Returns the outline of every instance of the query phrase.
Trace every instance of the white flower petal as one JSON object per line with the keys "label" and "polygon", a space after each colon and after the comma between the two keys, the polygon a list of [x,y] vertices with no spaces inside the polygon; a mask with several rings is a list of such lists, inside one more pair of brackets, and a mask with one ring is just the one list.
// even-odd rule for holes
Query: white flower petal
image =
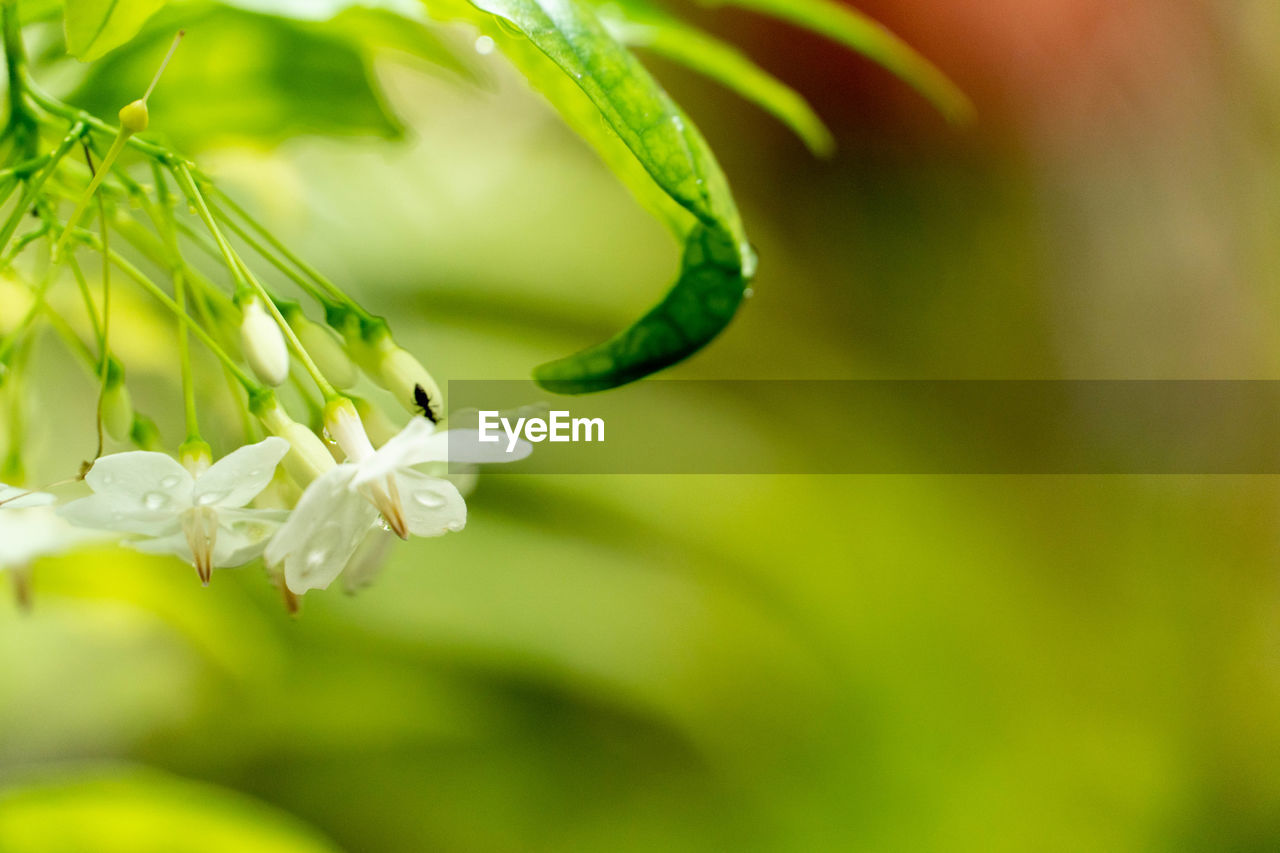
{"label": "white flower petal", "polygon": [[133,510],[178,512],[190,506],[193,483],[191,475],[175,459],[163,453],[144,451],[132,451],[99,458],[84,479],[96,494],[117,498],[117,508],[123,511]]}
{"label": "white flower petal", "polygon": [[169,535],[180,526],[178,514],[171,511],[153,511],[130,505],[128,501],[114,495],[96,494],[64,504],[56,512],[71,524],[82,528],[140,534],[147,536]]}
{"label": "white flower petal", "polygon": [[242,447],[220,459],[196,479],[193,490],[194,504],[221,507],[242,507],[264,490],[271,480],[276,467],[289,450],[289,443],[282,438],[271,436],[257,443]]}
{"label": "white flower petal", "polygon": [[0,510],[10,510],[51,504],[56,501],[56,497],[48,493],[32,491],[0,483]]}
{"label": "white flower petal", "polygon": [[213,565],[218,568],[240,566],[261,556],[269,541],[289,515],[288,511],[276,510],[229,509],[219,509],[219,532],[215,547]]}
{"label": "white flower petal", "polygon": [[314,481],[304,492],[292,514],[265,549],[265,558],[270,566],[284,562],[286,584],[293,593],[300,594],[315,588],[325,588],[337,577],[377,518],[377,511],[362,497],[350,489],[356,466],[343,464]]}
{"label": "white flower petal", "polygon": [[458,429],[436,432],[433,424],[421,417],[414,417],[401,432],[388,441],[371,456],[361,462],[353,484],[358,486],[384,478],[395,470],[426,463],[439,463],[468,464],[513,462],[527,457],[532,451],[532,444],[522,439],[508,452],[508,439],[503,435],[498,442],[480,442],[478,430]]}
{"label": "white flower petal", "polygon": [[151,554],[167,554],[176,556],[190,564],[195,562],[187,539],[183,531],[169,535],[131,541],[124,543],[129,547],[139,552]]}
{"label": "white flower petal", "polygon": [[0,567],[26,565],[38,557],[66,552],[87,541],[102,540],[106,537],[101,531],[92,531],[75,528],[58,516],[53,507],[45,505],[0,513]]}
{"label": "white flower petal", "polygon": [[467,511],[465,502],[457,488],[447,480],[428,476],[411,470],[402,470],[394,473],[407,528],[414,535],[422,537],[436,537],[451,531],[458,531],[465,527]]}

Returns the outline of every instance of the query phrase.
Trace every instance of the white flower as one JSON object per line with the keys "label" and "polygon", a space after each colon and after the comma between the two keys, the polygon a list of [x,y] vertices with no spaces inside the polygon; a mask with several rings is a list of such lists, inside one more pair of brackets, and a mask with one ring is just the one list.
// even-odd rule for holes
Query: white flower
{"label": "white flower", "polygon": [[63,552],[84,541],[101,537],[101,533],[75,528],[58,516],[53,505],[55,497],[47,493],[30,492],[0,483],[0,569],[24,570],[36,558]]}
{"label": "white flower", "polygon": [[276,466],[289,450],[289,443],[275,436],[239,449],[207,468],[196,464],[194,475],[167,454],[143,451],[126,452],[99,458],[84,479],[95,494],[67,504],[58,511],[64,518],[79,526],[136,534],[144,538],[131,544],[138,550],[150,553],[171,553],[194,565],[203,583],[208,584],[212,569],[242,565],[260,555],[271,535],[288,514],[282,511],[249,509],[245,506],[269,484]]}
{"label": "white flower", "polygon": [[342,399],[326,406],[326,429],[347,456],[347,462],[337,465],[308,486],[291,515],[267,547],[264,556],[269,566],[283,564],[288,588],[298,595],[314,588],[326,588],[343,569],[380,514],[387,526],[401,538],[438,536],[463,529],[466,522],[466,504],[458,489],[450,481],[413,470],[412,466],[432,462],[476,463],[514,461],[528,455],[532,446],[522,441],[509,453],[502,444],[481,444],[473,430],[438,431],[425,417],[413,417],[406,427],[375,451],[351,402]]}

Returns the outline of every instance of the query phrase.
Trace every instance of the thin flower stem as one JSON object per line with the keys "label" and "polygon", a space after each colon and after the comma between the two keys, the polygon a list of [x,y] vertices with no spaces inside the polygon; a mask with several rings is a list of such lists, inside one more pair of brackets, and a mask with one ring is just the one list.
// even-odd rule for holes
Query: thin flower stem
{"label": "thin flower stem", "polygon": [[[194,322],[190,316],[180,311],[177,303],[145,274],[113,250],[108,250],[107,253],[113,265],[154,297],[179,318],[190,330],[232,373],[240,384],[252,395],[266,391],[265,387],[249,376],[204,329]],[[85,239],[97,248],[102,246],[96,235],[89,234]]]}
{"label": "thin flower stem", "polygon": [[268,292],[236,254],[222,233],[204,197],[184,164],[170,166],[180,187],[187,196],[215,240],[239,287],[246,286],[260,297],[276,321],[281,331],[326,400],[339,398],[338,393],[322,374],[280,312]]}
{"label": "thin flower stem", "polygon": [[92,171],[92,178],[77,203],[54,249],[55,256],[60,254],[69,236],[76,228],[99,186],[109,172],[110,168],[123,149],[125,143],[131,134],[127,130],[121,129],[102,161],[99,168]]}
{"label": "thin flower stem", "polygon": [[[109,238],[105,198],[98,196],[102,252],[102,266],[101,270],[103,314],[102,337],[102,356],[100,368],[99,389],[96,411],[97,435],[97,448],[90,466],[102,455],[105,445],[105,404],[109,374],[111,298],[109,250]],[[95,182],[100,180],[105,175],[110,164],[105,158],[101,167],[95,170],[89,146],[85,145],[86,162]],[[56,244],[51,253],[51,263],[56,262],[59,250]],[[58,245],[62,244],[70,230],[70,222],[63,232]]]}
{"label": "thin flower stem", "polygon": [[21,198],[0,230],[0,254],[4,251],[23,217],[33,205],[42,187],[57,167],[60,162],[82,136],[85,130],[85,124],[77,121],[51,155],[49,161],[35,177],[27,181],[25,190]]}
{"label": "thin flower stem", "polygon": [[[361,316],[366,316],[366,312],[331,281],[293,252],[268,229],[257,221],[223,191],[215,186],[211,186],[221,203],[247,224],[253,231],[257,232],[266,243],[306,276],[331,295],[333,299],[351,309]],[[259,251],[269,261],[280,268],[279,262]]]}
{"label": "thin flower stem", "polygon": [[14,347],[23,337],[33,321],[42,309],[46,293],[55,275],[56,265],[50,264],[45,271],[40,283],[34,290],[34,298],[31,306],[0,345],[0,365],[8,363],[9,357]]}
{"label": "thin flower stem", "polygon": [[[181,376],[184,399],[184,409],[186,421],[188,442],[202,440],[199,431],[187,327],[186,323],[178,322],[178,330]],[[175,304],[183,316],[186,316],[186,286],[183,270],[177,269],[174,273]]]}
{"label": "thin flower stem", "polygon": [[[24,92],[36,106],[59,118],[85,125],[88,129],[113,138],[119,136],[120,128],[112,125],[83,110],[68,105],[40,90],[29,77],[24,77]],[[162,146],[140,139],[135,135],[127,139],[128,145],[140,152],[163,162],[167,162],[177,159],[175,154]]]}
{"label": "thin flower stem", "polygon": [[[160,232],[171,261],[175,301],[182,315],[186,315],[186,297],[187,291],[186,270],[177,241],[168,187],[160,168],[153,164],[153,172],[160,209],[158,214],[148,203],[148,211]],[[199,430],[187,326],[179,321],[178,326],[181,378],[183,390],[188,442],[202,441]],[[170,54],[177,44],[176,38]]]}
{"label": "thin flower stem", "polygon": [[332,305],[335,301],[314,283],[271,251],[263,242],[256,239],[230,217],[214,207],[214,211],[218,219],[257,254],[270,263],[302,289],[306,293],[324,306]]}
{"label": "thin flower stem", "polygon": [[106,344],[101,321],[98,315],[98,311],[82,269],[77,259],[73,255],[68,257],[68,265],[71,269],[84,303],[86,311],[93,329],[95,339],[104,358],[106,353]]}

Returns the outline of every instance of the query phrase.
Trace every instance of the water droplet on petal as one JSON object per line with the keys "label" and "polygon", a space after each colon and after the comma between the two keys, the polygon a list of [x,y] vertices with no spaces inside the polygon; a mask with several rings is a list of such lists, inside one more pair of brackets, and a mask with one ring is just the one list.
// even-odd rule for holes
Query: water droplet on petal
{"label": "water droplet on petal", "polygon": [[304,550],[302,557],[305,571],[311,573],[321,568],[341,545],[342,528],[339,524],[331,522],[322,526],[315,534]]}
{"label": "water droplet on petal", "polygon": [[464,522],[458,521],[451,521],[446,525],[446,529],[453,532],[461,531],[464,527]]}
{"label": "water droplet on petal", "polygon": [[158,511],[169,505],[170,499],[168,495],[163,492],[157,491],[152,491],[145,494],[142,501],[145,508],[152,511]]}
{"label": "water droplet on petal", "polygon": [[415,502],[424,507],[430,509],[438,509],[446,505],[446,500],[441,496],[433,491],[425,490],[421,490],[413,494],[413,498]]}
{"label": "water droplet on petal", "polygon": [[176,475],[171,475],[164,478],[160,482],[161,486],[166,489],[173,489],[181,482],[181,478]]}
{"label": "water droplet on petal", "polygon": [[490,55],[496,47],[494,41],[491,37],[482,35],[476,39],[474,47],[477,53],[481,55]]}
{"label": "water droplet on petal", "polygon": [[102,481],[104,485],[111,485],[115,480],[114,476],[110,474],[104,474]]}
{"label": "water droplet on petal", "polygon": [[196,500],[197,505],[206,506],[218,503],[225,499],[229,493],[227,490],[217,490],[200,494]]}

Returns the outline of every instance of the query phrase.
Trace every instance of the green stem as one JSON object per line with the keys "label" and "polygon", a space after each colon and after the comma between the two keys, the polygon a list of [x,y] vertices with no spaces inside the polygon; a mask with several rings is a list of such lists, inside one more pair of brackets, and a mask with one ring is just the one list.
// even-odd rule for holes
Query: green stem
{"label": "green stem", "polygon": [[0,254],[2,254],[22,218],[34,203],[42,187],[62,160],[84,133],[85,124],[77,122],[72,128],[52,154],[49,161],[37,175],[28,182],[23,195],[0,230]]}
{"label": "green stem", "polygon": [[180,186],[190,202],[196,206],[198,213],[217,244],[239,287],[246,287],[258,295],[274,318],[289,344],[321,392],[326,401],[336,399],[340,396],[327,380],[306,351],[265,288],[236,254],[222,233],[203,195],[195,183],[190,172],[184,164],[173,164],[171,168]]}
{"label": "green stem", "polygon": [[226,367],[251,396],[264,393],[267,389],[246,373],[204,329],[194,322],[190,316],[180,310],[176,302],[147,276],[115,251],[104,249],[96,236],[91,234],[86,237],[87,242],[108,255],[112,264],[119,270],[149,293],[176,316]]}
{"label": "green stem", "polygon": [[85,305],[86,311],[93,329],[95,338],[105,359],[106,353],[106,342],[103,332],[102,324],[99,318],[98,311],[82,269],[74,256],[68,256],[68,264],[71,269]]}
{"label": "green stem", "polygon": [[9,109],[7,131],[14,139],[17,150],[29,149],[34,146],[37,133],[37,124],[24,100],[26,68],[26,55],[21,33],[16,0],[4,0],[0,12],[7,73]]}
{"label": "green stem", "polygon": [[[179,321],[178,328],[181,378],[184,398],[184,407],[188,442],[201,441],[198,422],[187,325]],[[182,316],[186,316],[186,288],[183,271],[179,269],[174,272],[175,303]]]}
{"label": "green stem", "polygon": [[[23,78],[25,93],[34,104],[49,113],[59,118],[83,124],[91,130],[114,138],[120,136],[121,128],[112,125],[83,110],[68,105],[40,90],[28,76]],[[179,160],[175,154],[162,146],[140,139],[135,135],[129,137],[128,144],[138,151],[166,163]]]}
{"label": "green stem", "polygon": [[[325,290],[336,300],[362,317],[368,317],[368,314],[339,288],[317,270],[293,252],[264,226],[251,216],[223,191],[214,186],[212,188],[221,202],[258,234],[277,252],[318,285]],[[266,259],[281,268],[278,261],[259,251]]]}
{"label": "green stem", "polygon": [[[160,232],[165,247],[170,257],[174,286],[175,302],[182,314],[186,315],[186,301],[187,285],[184,264],[178,242],[172,214],[171,199],[164,176],[157,164],[153,164],[153,172],[158,200],[159,213],[148,204],[148,211]],[[199,430],[187,325],[179,322],[178,330],[181,376],[187,432],[187,443],[202,441]]]}
{"label": "green stem", "polygon": [[334,304],[334,300],[311,281],[275,254],[265,245],[250,234],[230,217],[215,209],[215,216],[258,255],[267,261],[296,284],[305,292],[326,308]]}
{"label": "green stem", "polygon": [[121,152],[131,133],[122,128],[97,169],[93,171],[92,179],[82,194],[65,226],[61,236],[53,248],[55,257],[59,256],[70,234],[74,231],[98,188],[109,172],[112,165]]}

